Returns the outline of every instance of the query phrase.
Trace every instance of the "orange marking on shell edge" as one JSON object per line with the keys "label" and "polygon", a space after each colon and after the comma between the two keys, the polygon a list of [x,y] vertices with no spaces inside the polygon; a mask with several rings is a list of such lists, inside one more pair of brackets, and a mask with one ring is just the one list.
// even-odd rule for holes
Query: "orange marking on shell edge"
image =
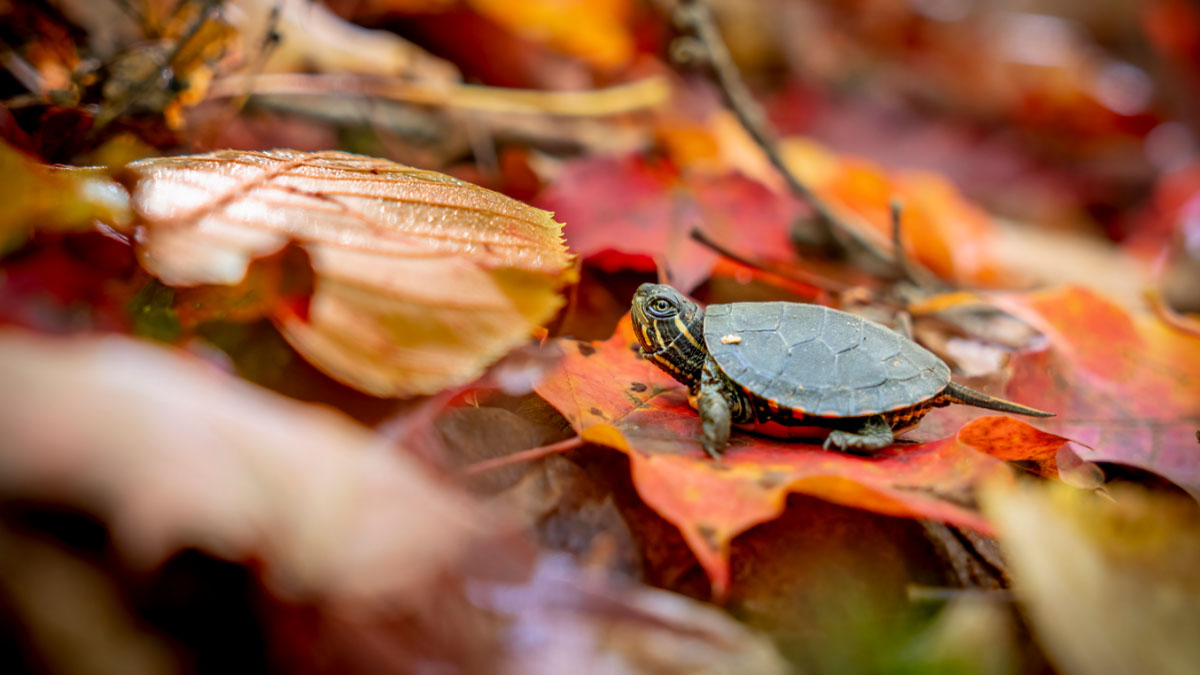
{"label": "orange marking on shell edge", "polygon": [[830,428],[815,425],[811,426],[792,426],[780,424],[776,422],[760,422],[749,424],[739,424],[733,425],[739,428],[770,437],[787,439],[796,438],[821,439],[828,435]]}
{"label": "orange marking on shell edge", "polygon": [[779,412],[780,406],[778,402],[772,399],[767,399],[767,406],[772,414],[776,414]]}

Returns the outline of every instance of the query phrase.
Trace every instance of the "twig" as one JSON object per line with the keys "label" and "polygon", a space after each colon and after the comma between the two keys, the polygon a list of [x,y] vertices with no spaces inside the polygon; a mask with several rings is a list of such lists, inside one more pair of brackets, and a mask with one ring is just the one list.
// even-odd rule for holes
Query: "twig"
{"label": "twig", "polygon": [[481,461],[466,466],[461,473],[466,476],[473,476],[507,466],[530,461],[565,452],[582,446],[584,442],[581,436],[575,436],[568,439],[551,444],[509,454],[504,456]]}
{"label": "twig", "polygon": [[927,537],[951,568],[960,586],[967,588],[999,589],[1003,587],[1003,583],[996,572],[981,555],[974,545],[970,545],[955,533],[961,531],[943,523],[921,519],[920,523],[924,529]]}
{"label": "twig", "polygon": [[890,203],[890,212],[892,227],[893,253],[894,261],[901,279],[907,280],[915,285],[920,286],[914,277],[912,270],[909,265],[902,236],[902,219],[903,205],[899,200],[893,199]]}
{"label": "twig", "polygon": [[694,227],[690,233],[690,238],[711,250],[719,255],[742,265],[800,283],[812,286],[833,294],[841,294],[853,287],[848,284],[807,272],[801,269],[782,268],[763,261],[751,260],[717,242],[701,229]]}
{"label": "twig", "polygon": [[816,220],[822,244],[835,244],[846,253],[857,247],[868,252],[881,262],[890,263],[892,259],[878,245],[844,222],[830,206],[796,176],[779,153],[777,140],[768,125],[761,109],[753,97],[737,69],[721,36],[711,12],[704,0],[679,0],[675,13],[675,20],[678,26],[696,38],[716,77],[717,82],[728,105],[743,127],[761,149],[794,193],[811,207],[817,216]]}
{"label": "twig", "polygon": [[21,57],[19,53],[4,41],[0,39],[0,63],[13,77],[20,84],[33,94],[41,95],[45,94],[45,86],[43,78],[34,66]]}
{"label": "twig", "polygon": [[[121,99],[115,107],[96,116],[94,124],[88,135],[95,138],[110,124],[117,119],[136,103],[148,91],[155,88],[155,84],[161,75],[162,70],[171,68],[174,62],[193,39],[198,35],[213,13],[225,0],[200,0],[201,7],[199,13],[180,36],[162,62],[162,68],[137,82],[122,94]],[[178,13],[185,0],[181,0],[174,11]],[[178,77],[176,73],[171,77]]]}
{"label": "twig", "polygon": [[668,85],[662,77],[650,77],[634,82],[591,91],[552,92],[469,85],[422,84],[398,78],[349,74],[283,74],[267,73],[248,76],[232,76],[215,81],[207,92],[207,99],[231,98],[246,95],[358,95],[411,104],[437,106],[492,113],[547,114],[565,117],[598,117],[628,113],[652,108],[666,101],[669,95]]}
{"label": "twig", "polygon": [[893,256],[893,262],[900,279],[908,282],[923,291],[945,291],[953,288],[938,277],[915,261],[909,260],[905,249],[902,228],[903,204],[897,199],[893,199],[889,205],[892,228]]}

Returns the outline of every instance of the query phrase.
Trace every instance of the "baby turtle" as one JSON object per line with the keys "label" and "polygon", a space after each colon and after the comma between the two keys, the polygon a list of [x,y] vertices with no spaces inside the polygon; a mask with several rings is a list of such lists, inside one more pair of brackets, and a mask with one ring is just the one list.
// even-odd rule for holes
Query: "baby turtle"
{"label": "baby turtle", "polygon": [[1049,413],[980,393],[950,381],[950,368],[933,353],[879,323],[824,306],[783,302],[716,304],[703,310],[670,286],[644,283],[634,295],[631,312],[633,325],[645,357],[690,389],[689,400],[701,415],[703,449],[716,458],[727,443],[732,424],[771,436],[808,437],[827,435],[823,446],[870,452],[891,445],[895,434],[915,426],[931,409],[955,403],[1037,417],[1054,416]]}

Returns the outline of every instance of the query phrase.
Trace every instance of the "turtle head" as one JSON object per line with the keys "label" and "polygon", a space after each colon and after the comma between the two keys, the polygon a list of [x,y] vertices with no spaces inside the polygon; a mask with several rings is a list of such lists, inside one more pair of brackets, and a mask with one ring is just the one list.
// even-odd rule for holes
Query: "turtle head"
{"label": "turtle head", "polygon": [[640,286],[633,298],[631,313],[634,330],[645,356],[663,370],[682,383],[692,386],[698,383],[707,352],[704,346],[703,329],[704,310],[670,286],[646,283]]}

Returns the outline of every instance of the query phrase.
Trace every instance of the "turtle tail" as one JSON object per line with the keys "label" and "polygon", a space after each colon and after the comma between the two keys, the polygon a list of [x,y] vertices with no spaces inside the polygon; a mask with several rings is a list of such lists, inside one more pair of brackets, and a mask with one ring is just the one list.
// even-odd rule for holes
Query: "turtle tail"
{"label": "turtle tail", "polygon": [[976,407],[1036,417],[1052,417],[1056,414],[1043,411],[978,392],[951,381],[941,395],[950,402],[968,405]]}

